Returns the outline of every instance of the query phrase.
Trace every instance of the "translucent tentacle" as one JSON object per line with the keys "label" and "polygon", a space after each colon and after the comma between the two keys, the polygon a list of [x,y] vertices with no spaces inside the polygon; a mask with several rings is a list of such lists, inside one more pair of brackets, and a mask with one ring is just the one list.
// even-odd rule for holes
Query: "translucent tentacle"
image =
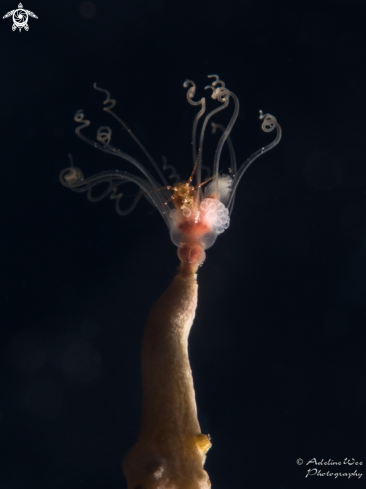
{"label": "translucent tentacle", "polygon": [[257,158],[265,153],[274,147],[278,144],[280,140],[282,135],[282,131],[280,126],[275,117],[270,114],[264,114],[261,110],[259,118],[263,120],[261,128],[265,133],[271,132],[276,128],[276,136],[274,140],[266,146],[261,148],[252,155],[242,164],[234,178],[232,188],[231,196],[229,201],[228,206],[230,213],[232,212],[234,200],[236,189],[243,175],[248,168]]}
{"label": "translucent tentacle", "polygon": [[[213,175],[218,177],[220,156],[225,142],[229,135],[237,118],[239,111],[239,103],[238,99],[235,94],[224,87],[219,87],[214,90],[212,94],[212,98],[216,99],[223,103],[227,106],[231,97],[234,102],[234,111],[230,120],[220,139],[215,152],[213,168]],[[216,177],[216,193],[218,196],[218,180]],[[216,84],[221,80],[217,80]]]}
{"label": "translucent tentacle", "polygon": [[[230,135],[229,134],[226,141],[228,145],[230,156],[230,167],[229,169],[231,173],[232,177],[234,177],[236,173],[237,169],[236,155]],[[224,134],[226,127],[221,124],[216,124],[215,122],[211,122],[212,132],[212,134],[215,134],[217,129],[220,129]]]}
{"label": "translucent tentacle", "polygon": [[[199,143],[198,154],[198,158],[196,176],[196,183],[198,186],[201,182],[201,175],[202,157],[202,153],[204,136],[207,124],[211,117],[221,111],[225,109],[228,105],[230,99],[224,100],[226,101],[218,100],[224,104],[218,107],[207,114],[204,120],[201,130]],[[214,90],[212,86],[209,86],[204,89],[210,88]]]}
{"label": "translucent tentacle", "polygon": [[[226,140],[226,141],[228,145],[230,157],[230,163],[229,172],[231,175],[232,180],[235,176],[237,171],[237,167],[236,156],[232,141],[230,136],[229,134]],[[216,133],[216,129],[219,129],[224,133],[226,129],[225,126],[211,122],[212,129],[212,133],[214,134]],[[235,196],[234,195],[232,202],[232,207],[234,204]],[[217,191],[217,187],[215,190]]]}
{"label": "translucent tentacle", "polygon": [[214,74],[206,76],[209,78],[215,78],[215,81],[211,84],[214,88],[219,82],[221,85],[221,87],[225,87],[225,83],[221,80],[220,80],[218,75]]}
{"label": "translucent tentacle", "polygon": [[[126,215],[133,211],[141,197],[144,196],[155,208],[163,207],[169,192],[154,192],[156,187],[151,188],[149,182],[142,178],[127,172],[113,171],[102,172],[86,179],[85,180],[82,172],[79,168],[71,167],[65,169],[61,172],[59,177],[62,185],[76,192],[80,193],[87,192],[87,198],[92,202],[98,202],[108,196],[111,200],[115,200],[115,206],[116,210],[119,215]],[[121,208],[120,203],[123,193],[119,191],[119,186],[128,183],[135,183],[142,191],[135,196],[131,205],[126,209]],[[104,183],[108,183],[107,188],[98,195],[92,193],[97,186]],[[170,222],[169,211],[161,208],[161,214],[169,227]]]}
{"label": "translucent tentacle", "polygon": [[165,178],[159,167],[148,151],[146,149],[123,120],[112,111],[116,104],[116,99],[111,99],[109,91],[105,89],[98,87],[96,83],[93,84],[94,88],[99,91],[103,92],[106,96],[106,98],[102,104],[106,105],[103,110],[108,113],[118,121],[140,148],[149,160],[153,166],[159,177],[164,185],[167,185],[168,183]]}
{"label": "translucent tentacle", "polygon": [[168,165],[167,162],[167,158],[164,156],[162,157],[163,163],[162,169],[165,171],[168,170],[172,171],[168,177],[170,179],[174,179],[173,184],[178,183],[181,179],[180,174],[177,174],[176,172],[176,168],[172,165]]}
{"label": "translucent tentacle", "polygon": [[187,94],[187,99],[190,104],[194,106],[201,105],[201,109],[196,115],[193,123],[192,132],[192,143],[193,163],[194,165],[197,157],[196,139],[197,127],[199,120],[205,112],[206,108],[206,101],[204,97],[199,101],[195,102],[196,101],[192,101],[196,91],[196,86],[194,82],[190,80],[186,80],[183,85],[186,89],[191,83],[193,85],[188,89]]}
{"label": "translucent tentacle", "polygon": [[[75,131],[82,140],[88,144],[104,152],[117,156],[130,162],[147,178],[151,185],[156,185],[156,181],[151,174],[139,161],[134,158],[111,145],[110,142],[112,134],[112,130],[107,126],[101,126],[97,131],[97,139],[101,144],[93,141],[85,136],[81,131],[84,128],[90,126],[90,121],[85,119],[83,111],[79,109],[74,116],[74,120],[82,124],[75,129]],[[166,183],[165,178],[163,183]]]}

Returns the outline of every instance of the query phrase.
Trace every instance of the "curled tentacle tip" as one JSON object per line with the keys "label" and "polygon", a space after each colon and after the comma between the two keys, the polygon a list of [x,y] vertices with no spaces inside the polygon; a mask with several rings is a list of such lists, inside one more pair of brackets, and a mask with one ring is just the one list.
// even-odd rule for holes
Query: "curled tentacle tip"
{"label": "curled tentacle tip", "polygon": [[222,103],[227,101],[230,95],[229,91],[223,86],[222,86],[215,88],[215,85],[220,82],[221,84],[221,80],[214,82],[210,85],[203,88],[205,89],[209,89],[208,88],[212,89],[211,99],[217,100]]}
{"label": "curled tentacle tip", "polygon": [[84,120],[85,115],[83,109],[79,109],[74,115],[74,121],[77,122],[88,122]]}
{"label": "curled tentacle tip", "polygon": [[219,81],[219,76],[215,74],[212,74],[207,76],[209,78],[216,78],[216,80],[211,84],[217,83],[215,82]]}
{"label": "curled tentacle tip", "polygon": [[212,86],[215,87],[219,82],[221,85],[221,87],[225,87],[225,85],[224,81],[220,80],[219,76],[215,74],[211,74],[213,75],[208,75],[208,78],[216,78],[215,81],[212,82]]}
{"label": "curled tentacle tip", "polygon": [[110,143],[112,135],[112,131],[110,127],[108,126],[102,126],[98,128],[97,133],[97,140],[103,144],[107,146]]}
{"label": "curled tentacle tip", "polygon": [[84,176],[80,168],[75,167],[71,167],[69,168],[65,168],[60,174],[60,180],[63,185],[68,186],[73,186],[74,184],[82,182],[84,180]]}
{"label": "curled tentacle tip", "polygon": [[277,119],[271,114],[267,113],[265,114],[264,115],[262,110],[259,111],[259,116],[260,120],[263,120],[262,126],[261,126],[263,131],[268,133],[273,131],[275,127],[278,127]]}

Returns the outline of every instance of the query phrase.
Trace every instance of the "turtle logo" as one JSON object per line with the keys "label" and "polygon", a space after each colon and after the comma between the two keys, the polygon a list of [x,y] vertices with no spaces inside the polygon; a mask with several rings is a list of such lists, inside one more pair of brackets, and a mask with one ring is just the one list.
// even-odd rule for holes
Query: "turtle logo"
{"label": "turtle logo", "polygon": [[3,19],[7,18],[11,16],[13,17],[13,21],[12,30],[14,31],[18,28],[20,32],[23,27],[27,32],[29,30],[28,21],[28,16],[38,19],[38,17],[32,12],[28,10],[23,9],[23,5],[19,2],[18,9],[10,11],[3,16]]}

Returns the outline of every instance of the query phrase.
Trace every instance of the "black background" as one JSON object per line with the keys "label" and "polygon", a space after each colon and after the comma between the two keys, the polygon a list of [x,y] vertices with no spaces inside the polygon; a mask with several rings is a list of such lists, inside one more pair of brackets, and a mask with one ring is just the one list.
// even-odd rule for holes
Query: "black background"
{"label": "black background", "polygon": [[[202,432],[211,434],[213,445],[205,465],[214,488],[300,489],[310,487],[363,487],[366,474],[360,480],[317,476],[304,478],[311,458],[339,461],[347,457],[366,463],[366,414],[365,331],[366,307],[366,3],[359,1],[328,1],[148,0],[77,2],[48,2],[31,0],[23,5],[39,17],[28,21],[29,31],[11,31],[12,18],[0,21],[1,209],[1,270],[0,489],[125,489],[120,460],[137,437],[141,402],[139,356],[144,324],[149,310],[176,273],[178,259],[162,217],[143,200],[130,216],[118,217],[110,200],[94,204],[59,185],[58,173],[69,164],[68,153],[87,176],[109,169],[132,169],[125,163],[85,145],[74,133],[73,113],[82,107],[92,122],[91,137],[99,125],[111,123],[102,111],[103,95],[93,90],[93,81],[110,90],[117,103],[116,112],[128,123],[159,163],[164,155],[185,179],[191,173],[191,125],[196,111],[187,102],[182,84],[188,77],[198,84],[197,98],[203,96],[208,74],[217,73],[241,101],[241,112],[232,134],[239,163],[274,136],[261,133],[258,109],[275,114],[284,131],[280,145],[255,162],[240,183],[230,228],[218,239],[199,272],[199,307],[190,338],[190,353]],[[146,163],[142,153],[114,124],[116,145]],[[17,0],[1,1],[2,15],[16,8]],[[215,147],[215,140],[207,134],[206,165]],[[341,472],[354,472],[356,466],[340,466]],[[295,464],[300,456],[305,465]]]}

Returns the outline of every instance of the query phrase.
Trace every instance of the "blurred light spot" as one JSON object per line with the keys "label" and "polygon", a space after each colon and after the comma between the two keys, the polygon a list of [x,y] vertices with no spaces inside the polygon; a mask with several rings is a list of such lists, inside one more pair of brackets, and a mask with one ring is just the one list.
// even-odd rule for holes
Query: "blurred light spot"
{"label": "blurred light spot", "polygon": [[88,345],[80,343],[76,343],[69,346],[66,351],[63,361],[63,366],[66,371],[71,374],[79,371],[86,370],[89,358],[89,350]]}
{"label": "blurred light spot", "polygon": [[74,335],[66,335],[57,338],[55,342],[55,359],[58,367],[73,380],[87,382],[91,381],[100,376],[101,366],[101,359],[99,354],[95,347],[79,338]]}
{"label": "blurred light spot", "polygon": [[92,338],[96,337],[99,331],[99,327],[97,323],[97,322],[92,319],[87,319],[82,322],[80,329],[80,333],[85,337],[88,338]]}
{"label": "blurred light spot", "polygon": [[40,369],[47,359],[48,353],[48,344],[41,338],[37,338],[36,334],[28,331],[24,331],[19,333],[12,339],[8,345],[6,355],[9,365],[15,370],[26,372],[32,372]]}
{"label": "blurred light spot", "polygon": [[47,380],[39,381],[30,384],[20,398],[22,402],[22,407],[31,413],[40,417],[53,418],[57,417],[62,413],[64,404],[62,389],[56,384]]}
{"label": "blurred light spot", "polygon": [[94,17],[96,13],[96,7],[94,2],[89,1],[85,1],[80,4],[79,11],[80,15],[86,18],[88,18],[90,19]]}

